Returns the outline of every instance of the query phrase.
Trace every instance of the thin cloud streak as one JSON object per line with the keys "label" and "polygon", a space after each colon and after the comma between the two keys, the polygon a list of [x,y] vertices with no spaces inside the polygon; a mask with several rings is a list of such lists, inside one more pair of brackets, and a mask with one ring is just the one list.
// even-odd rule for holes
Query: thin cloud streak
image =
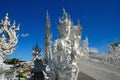
{"label": "thin cloud streak", "polygon": [[28,37],[30,35],[28,33],[25,33],[21,34],[21,37]]}

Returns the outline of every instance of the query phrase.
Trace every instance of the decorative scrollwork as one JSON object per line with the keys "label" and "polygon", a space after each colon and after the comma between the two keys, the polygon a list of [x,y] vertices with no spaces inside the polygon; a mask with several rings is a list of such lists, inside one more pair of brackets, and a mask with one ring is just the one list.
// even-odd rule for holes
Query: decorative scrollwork
{"label": "decorative scrollwork", "polygon": [[0,51],[1,57],[4,53],[4,55],[8,55],[12,54],[12,53],[15,49],[15,47],[18,41],[18,36],[16,34],[17,31],[19,31],[19,26],[20,26],[19,24],[16,28],[16,25],[15,20],[11,26],[9,18],[8,15],[8,13],[6,13],[6,15],[2,21],[1,19],[0,28],[0,37],[1,35],[0,40]]}

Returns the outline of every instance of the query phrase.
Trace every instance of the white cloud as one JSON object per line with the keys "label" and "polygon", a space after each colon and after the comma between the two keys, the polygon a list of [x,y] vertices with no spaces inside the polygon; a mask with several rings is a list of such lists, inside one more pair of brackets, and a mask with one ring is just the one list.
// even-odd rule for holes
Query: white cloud
{"label": "white cloud", "polygon": [[21,34],[21,37],[28,37],[30,35],[28,33],[25,33]]}
{"label": "white cloud", "polygon": [[89,48],[89,52],[93,52],[98,53],[100,51],[96,48]]}

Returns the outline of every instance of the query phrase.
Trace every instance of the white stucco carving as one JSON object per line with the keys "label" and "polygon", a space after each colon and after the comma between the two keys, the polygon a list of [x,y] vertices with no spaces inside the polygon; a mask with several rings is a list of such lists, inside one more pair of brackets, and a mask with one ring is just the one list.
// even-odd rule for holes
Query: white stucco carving
{"label": "white stucco carving", "polygon": [[1,34],[0,39],[0,70],[1,68],[0,72],[0,76],[1,80],[5,80],[4,77],[4,71],[3,73],[4,68],[3,57],[5,55],[11,55],[15,49],[15,47],[18,42],[18,37],[16,33],[17,33],[18,30],[19,32],[19,26],[20,26],[19,24],[16,28],[16,24],[14,20],[14,22],[11,26],[9,18],[8,16],[8,12],[3,20],[1,20],[0,27],[0,36]]}

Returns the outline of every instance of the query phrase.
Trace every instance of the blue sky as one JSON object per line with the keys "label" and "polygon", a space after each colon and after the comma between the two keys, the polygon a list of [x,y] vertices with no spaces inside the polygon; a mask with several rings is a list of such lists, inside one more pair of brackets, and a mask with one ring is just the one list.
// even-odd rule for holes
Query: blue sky
{"label": "blue sky", "polygon": [[57,36],[58,30],[57,31],[58,20],[59,16],[62,16],[62,10],[64,7],[66,11],[70,14],[74,24],[77,24],[77,20],[79,19],[82,27],[83,29],[82,39],[85,39],[86,34],[87,35],[89,40],[89,47],[94,47],[98,48],[100,52],[107,52],[108,50],[108,45],[113,42],[118,41],[120,40],[120,4],[119,6],[120,2],[119,0],[0,0],[0,19],[2,19],[8,11],[11,22],[13,22],[15,19],[17,24],[21,24],[20,28],[21,28],[19,32],[18,33],[19,35],[23,34],[27,34],[27,36],[25,37],[19,36],[19,41],[17,47],[16,45],[17,49],[11,56],[5,57],[8,58],[12,58],[14,57],[19,58],[25,60],[32,60],[32,49],[35,45],[38,40],[39,45],[42,49],[43,52],[44,41],[45,29],[45,24],[46,10],[48,10],[50,18],[51,24],[51,34],[53,35],[52,40],[53,41],[56,39],[58,35]]}

